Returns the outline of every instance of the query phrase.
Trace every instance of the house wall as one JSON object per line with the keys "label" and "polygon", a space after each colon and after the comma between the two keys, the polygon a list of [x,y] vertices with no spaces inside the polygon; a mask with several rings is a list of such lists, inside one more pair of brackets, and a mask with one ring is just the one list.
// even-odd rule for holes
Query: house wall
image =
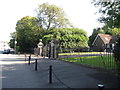
{"label": "house wall", "polygon": [[105,45],[103,41],[100,37],[99,35],[98,37],[94,43],[94,45],[92,45],[92,51],[104,51],[106,46]]}

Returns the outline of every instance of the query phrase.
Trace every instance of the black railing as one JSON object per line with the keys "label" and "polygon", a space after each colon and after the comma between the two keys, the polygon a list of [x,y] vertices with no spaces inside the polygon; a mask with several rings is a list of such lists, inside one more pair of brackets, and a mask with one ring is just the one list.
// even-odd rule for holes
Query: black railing
{"label": "black railing", "polygon": [[[59,53],[59,57],[61,60],[65,60],[70,62],[69,60],[71,60],[74,61],[75,60],[76,62],[75,63],[81,64],[80,62],[84,62],[85,65],[87,65],[87,63],[89,61],[91,62],[92,59],[95,61],[97,60],[97,62],[92,62],[92,64],[90,63],[90,65],[94,65],[97,64],[97,66],[94,67],[100,67],[101,65],[100,63],[102,63],[103,64],[103,67],[102,68],[106,68],[106,61],[104,61],[104,59],[107,60],[107,62],[111,62],[111,63],[108,63],[108,66],[109,66],[108,69],[112,70],[113,69],[113,66],[116,66],[114,65],[115,63],[113,63],[114,58],[113,58],[113,53],[112,52],[74,52],[74,51],[70,53]],[[42,61],[45,61],[42,63],[41,60],[39,60],[39,58],[38,59],[35,59],[33,60],[32,58],[29,58],[30,56],[29,57],[26,57],[26,55],[25,55],[25,61],[28,60],[28,64],[29,64],[29,66],[31,66],[34,65],[34,69],[35,69],[35,71],[43,73],[43,72],[48,72],[48,75],[45,76],[48,76],[48,82],[49,84],[52,84],[56,78],[61,84],[64,85],[66,88],[69,88],[70,90],[75,90],[72,88],[71,87],[73,87],[67,83],[65,81],[63,78],[61,78],[60,74],[58,73],[58,71],[60,69],[59,67],[58,68],[54,68],[55,65],[54,64],[52,65],[52,63],[51,64],[49,63],[49,59],[46,60],[42,58]],[[98,84],[98,88],[99,88],[99,90],[103,90],[104,87],[104,85],[101,84]],[[87,58],[86,60],[88,60],[85,64],[85,59],[84,58]],[[47,66],[46,63],[44,63],[44,62],[48,62]],[[88,60],[89,58],[92,58],[92,59]],[[109,67],[112,67],[112,68],[109,68]],[[100,60],[101,62],[98,61]],[[97,57],[97,59],[95,57]],[[115,69],[116,67],[114,67]],[[53,60],[50,60],[53,61]],[[61,72],[64,73],[64,72]],[[29,62],[29,61],[31,61]],[[43,66],[45,66],[43,67]],[[89,58],[88,58],[89,57]],[[32,59],[32,60],[31,60]],[[30,64],[29,64],[30,63]],[[43,63],[44,63],[44,64]],[[83,63],[82,63],[83,64]],[[113,65],[113,66],[112,65]],[[59,68],[59,69],[58,68]]]}
{"label": "black railing", "polygon": [[65,49],[61,49],[58,55],[59,55],[59,59],[65,61],[74,63],[83,65],[94,68],[99,69],[109,70],[114,71],[116,72],[120,67],[119,68],[115,59],[114,54],[111,50],[111,52],[94,52],[88,51],[84,52],[86,51],[81,51],[80,49],[68,48],[67,49],[63,48]]}

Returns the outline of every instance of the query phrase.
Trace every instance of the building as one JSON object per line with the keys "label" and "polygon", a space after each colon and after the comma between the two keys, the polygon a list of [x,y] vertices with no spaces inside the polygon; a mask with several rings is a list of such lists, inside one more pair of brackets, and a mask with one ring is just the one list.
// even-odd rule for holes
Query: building
{"label": "building", "polygon": [[115,36],[113,36],[106,34],[98,34],[93,42],[91,47],[92,51],[109,51],[113,50],[116,43],[116,39],[117,40]]}

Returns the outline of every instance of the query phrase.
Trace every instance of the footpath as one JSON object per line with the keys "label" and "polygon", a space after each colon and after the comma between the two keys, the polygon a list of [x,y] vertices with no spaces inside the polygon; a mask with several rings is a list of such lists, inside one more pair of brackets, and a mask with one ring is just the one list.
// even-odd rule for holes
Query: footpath
{"label": "footpath", "polygon": [[[46,58],[34,57],[31,58],[31,62],[29,66],[28,61],[28,56],[25,62],[25,60],[24,56],[17,56],[17,55],[13,57],[15,58],[9,56],[6,58],[2,58],[3,63],[4,62],[2,66],[2,88],[98,88],[97,85],[99,84],[103,84],[105,88],[120,88],[119,86],[120,84],[120,80],[117,76],[104,72],[97,71],[93,69],[88,68],[78,65],[80,66],[73,64],[58,60],[50,60]],[[50,85],[49,80],[49,68],[51,64],[52,66],[52,82]],[[35,71],[35,59],[38,59],[38,62],[37,71]],[[4,63],[6,62],[11,62],[9,63]]]}

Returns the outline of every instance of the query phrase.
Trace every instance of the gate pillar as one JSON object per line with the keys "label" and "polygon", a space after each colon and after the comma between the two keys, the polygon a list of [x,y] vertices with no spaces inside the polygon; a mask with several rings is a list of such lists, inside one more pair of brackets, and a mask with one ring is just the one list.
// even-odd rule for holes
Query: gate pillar
{"label": "gate pillar", "polygon": [[54,35],[54,39],[50,42],[50,59],[57,59],[58,57],[57,53],[58,54],[57,52],[59,51],[57,51],[58,45],[58,40],[56,39],[56,35]]}
{"label": "gate pillar", "polygon": [[42,52],[43,46],[42,39],[40,39],[38,44],[37,44],[39,51],[38,55],[39,54],[41,56],[42,56]]}

